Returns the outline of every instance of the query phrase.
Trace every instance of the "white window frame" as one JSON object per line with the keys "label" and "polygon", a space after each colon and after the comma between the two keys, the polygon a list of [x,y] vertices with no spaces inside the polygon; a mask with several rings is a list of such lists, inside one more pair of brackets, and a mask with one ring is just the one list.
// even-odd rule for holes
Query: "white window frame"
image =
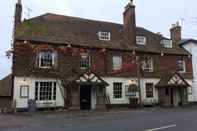
{"label": "white window frame", "polygon": [[[39,52],[39,62],[38,60],[39,64],[38,62],[39,68],[45,68],[43,69],[47,68],[45,69],[50,68],[52,68],[55,64],[55,53],[51,51],[43,51]],[[52,58],[52,64],[53,65],[49,66],[44,65],[46,66],[42,66],[42,57],[43,53],[45,53],[46,52],[51,52]]]}
{"label": "white window frame", "polygon": [[179,73],[186,73],[186,64],[185,60],[178,60],[177,63],[178,68],[179,68],[179,64],[182,64],[183,70],[179,71]]}
{"label": "white window frame", "polygon": [[162,40],[161,43],[163,44],[164,48],[172,48],[173,47],[172,40]]}
{"label": "white window frame", "polygon": [[110,41],[111,39],[111,33],[109,32],[99,31],[98,34],[99,40],[106,41]]}
{"label": "white window frame", "polygon": [[[90,56],[89,55],[85,53],[81,53],[80,56],[80,69],[88,69],[91,65]],[[85,65],[87,66],[84,66]]]}
{"label": "white window frame", "polygon": [[[145,86],[146,98],[154,98],[154,83],[147,82],[146,84],[145,82]],[[149,84],[153,86],[152,87],[151,86],[152,90],[147,90],[147,85]],[[148,92],[149,93],[153,94],[150,96],[148,96]]]}
{"label": "white window frame", "polygon": [[[113,85],[113,98],[116,99],[122,99],[123,97],[123,83],[119,82],[114,82]],[[116,86],[118,87],[115,87]]]}
{"label": "white window frame", "polygon": [[20,97],[23,98],[28,98],[29,96],[29,86],[27,85],[24,85],[20,86]]}
{"label": "white window frame", "polygon": [[[38,102],[55,102],[57,99],[57,82],[55,81],[36,81],[35,84],[35,100]],[[40,92],[41,90],[41,83],[51,83],[52,84],[51,89],[52,87],[51,94],[51,99],[41,100]],[[38,85],[36,85],[37,82]]]}
{"label": "white window frame", "polygon": [[137,45],[146,45],[146,41],[147,41],[145,36],[136,36],[136,41]]}
{"label": "white window frame", "polygon": [[118,70],[122,69],[122,56],[113,56],[112,60],[113,64],[112,62],[113,66],[113,70]]}
{"label": "white window frame", "polygon": [[153,58],[151,57],[149,57],[145,59],[149,59],[146,61],[142,61],[142,67],[143,71],[149,72],[153,72],[154,70]]}

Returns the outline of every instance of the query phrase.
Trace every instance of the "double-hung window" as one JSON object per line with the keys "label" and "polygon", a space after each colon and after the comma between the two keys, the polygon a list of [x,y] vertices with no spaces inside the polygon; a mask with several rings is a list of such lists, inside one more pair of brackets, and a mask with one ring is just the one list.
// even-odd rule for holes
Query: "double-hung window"
{"label": "double-hung window", "polygon": [[146,87],[146,98],[153,98],[153,94],[154,84],[152,83],[146,83],[145,87],[146,85],[145,89]]}
{"label": "double-hung window", "polygon": [[39,67],[42,68],[51,68],[54,64],[54,53],[51,51],[41,51],[39,54],[39,62],[38,60],[39,64]]}
{"label": "double-hung window", "polygon": [[85,54],[81,54],[80,57],[80,69],[86,69],[90,67],[90,56],[89,55],[84,53]]}
{"label": "double-hung window", "polygon": [[186,64],[184,60],[178,60],[177,63],[177,67],[179,72],[182,73],[186,73]]}
{"label": "double-hung window", "polygon": [[122,97],[122,83],[116,82],[114,83],[113,84],[113,98],[116,99],[121,99]]}
{"label": "double-hung window", "polygon": [[120,56],[113,56],[113,70],[120,70],[122,67],[122,57]]}
{"label": "double-hung window", "polygon": [[57,91],[56,84],[57,86],[56,82],[36,82],[35,85],[35,97],[36,101],[55,101],[56,99],[56,89]]}
{"label": "double-hung window", "polygon": [[153,72],[153,61],[152,57],[146,57],[148,58],[144,58],[146,59],[142,61],[142,69],[146,72]]}

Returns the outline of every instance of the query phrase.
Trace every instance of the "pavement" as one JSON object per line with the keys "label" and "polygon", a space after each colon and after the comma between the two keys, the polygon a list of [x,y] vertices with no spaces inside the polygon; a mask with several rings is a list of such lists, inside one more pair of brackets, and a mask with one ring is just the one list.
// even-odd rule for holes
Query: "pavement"
{"label": "pavement", "polygon": [[179,108],[169,108],[165,109],[159,108],[146,108],[134,110],[128,109],[124,110],[120,109],[115,109],[108,111],[76,111],[54,112],[40,112],[32,114],[30,113],[21,113],[14,115],[0,115],[0,131],[197,131],[197,106],[191,106],[193,107]]}

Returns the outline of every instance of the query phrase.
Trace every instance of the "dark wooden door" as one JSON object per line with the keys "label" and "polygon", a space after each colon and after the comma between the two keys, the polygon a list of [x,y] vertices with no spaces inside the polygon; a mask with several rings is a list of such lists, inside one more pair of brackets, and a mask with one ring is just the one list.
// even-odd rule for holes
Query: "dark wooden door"
{"label": "dark wooden door", "polygon": [[81,86],[80,91],[80,108],[83,110],[90,110],[91,108],[91,87],[89,86]]}

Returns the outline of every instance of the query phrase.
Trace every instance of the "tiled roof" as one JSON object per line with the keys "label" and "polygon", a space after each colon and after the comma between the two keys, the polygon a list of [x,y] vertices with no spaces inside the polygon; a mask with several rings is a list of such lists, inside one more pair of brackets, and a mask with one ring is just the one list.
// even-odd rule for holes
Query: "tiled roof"
{"label": "tiled roof", "polygon": [[180,86],[184,86],[188,87],[192,85],[189,85],[187,81],[183,78],[184,77],[180,75],[182,74],[176,73],[173,74],[168,74],[162,77],[160,81],[156,84],[156,87],[166,87],[170,86],[173,87]]}
{"label": "tiled roof", "polygon": [[[41,42],[45,42],[55,44],[68,44],[76,46],[81,46],[112,49],[125,50],[132,50],[134,49],[138,51],[156,53],[165,53],[172,54],[189,55],[186,51],[177,45],[173,45],[173,48],[169,49],[164,48],[160,43],[162,39],[168,39],[160,35],[152,32],[140,27],[137,27],[137,36],[146,36],[147,40],[147,44],[144,46],[138,46],[137,48],[131,45],[125,38],[123,34],[123,25],[114,23],[98,21],[79,18],[67,16],[52,14],[46,14],[41,16],[40,16],[24,21],[21,25],[17,27],[16,36],[15,38],[18,40],[29,40]],[[98,40],[97,35],[98,31],[104,31],[111,32],[111,41],[104,41]]]}

